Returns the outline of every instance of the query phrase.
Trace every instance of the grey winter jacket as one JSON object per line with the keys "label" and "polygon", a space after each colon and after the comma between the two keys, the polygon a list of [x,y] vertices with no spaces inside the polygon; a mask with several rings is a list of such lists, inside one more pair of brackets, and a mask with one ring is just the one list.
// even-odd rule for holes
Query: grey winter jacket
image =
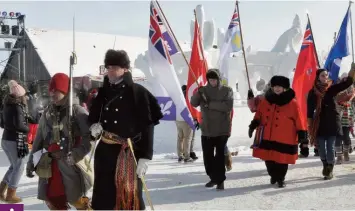
{"label": "grey winter jacket", "polygon": [[[78,105],[79,101],[76,97],[73,100],[73,113],[74,119],[73,134],[76,136],[81,136],[81,143],[77,146],[73,147],[72,152],[73,157],[76,163],[81,160],[89,153],[91,148],[89,126],[87,118],[88,118],[88,112],[82,107]],[[74,166],[69,165],[64,158],[57,161],[62,177],[66,195],[68,202],[73,203],[77,201],[90,187],[83,185],[85,184],[80,170]],[[48,108],[46,108],[40,120],[37,132],[29,158],[27,166],[31,166],[33,163],[33,153],[43,149],[44,147],[56,142],[51,135],[52,125],[52,121],[50,117],[50,113]],[[43,178],[39,178],[38,189],[38,199],[46,201],[47,184],[47,180]],[[65,115],[68,109],[68,106],[63,106],[60,110],[62,117],[60,121],[63,128],[62,130],[66,139],[68,136],[68,132],[67,115]],[[68,143],[62,150],[66,155],[68,151]]]}
{"label": "grey winter jacket", "polygon": [[[202,122],[200,124],[202,136],[213,137],[221,136],[226,135],[230,136],[231,130],[231,121],[232,119],[231,114],[233,107],[234,98],[233,97],[233,92],[230,87],[221,85],[220,81],[216,87],[212,87],[209,83],[205,86],[200,88],[191,98],[190,102],[192,106],[196,107],[200,106],[202,118]],[[200,93],[200,92],[204,93],[207,99],[206,103]],[[215,69],[213,69],[208,71],[215,71],[220,78],[219,72]]]}

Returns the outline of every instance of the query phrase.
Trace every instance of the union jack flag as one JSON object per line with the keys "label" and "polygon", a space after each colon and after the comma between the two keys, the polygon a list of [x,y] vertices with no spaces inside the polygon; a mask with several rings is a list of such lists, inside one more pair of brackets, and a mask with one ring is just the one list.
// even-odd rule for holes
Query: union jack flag
{"label": "union jack flag", "polygon": [[161,27],[163,27],[163,23],[156,8],[154,7],[153,2],[151,2],[150,9],[150,24],[149,35],[150,41],[152,44],[162,56],[172,64],[172,61],[170,57],[169,51],[163,38]]}
{"label": "union jack flag", "polygon": [[237,4],[235,9],[230,23],[228,29],[230,29],[234,27],[239,26],[239,15],[237,11]]}
{"label": "union jack flag", "polygon": [[304,37],[301,48],[301,51],[306,48],[310,45],[313,45],[314,44],[312,32],[311,30],[309,20],[304,34]]}

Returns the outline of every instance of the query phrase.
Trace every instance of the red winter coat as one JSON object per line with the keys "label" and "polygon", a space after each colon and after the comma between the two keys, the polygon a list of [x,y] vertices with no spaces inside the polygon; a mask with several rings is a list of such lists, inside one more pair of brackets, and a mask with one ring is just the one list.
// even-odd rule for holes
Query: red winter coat
{"label": "red winter coat", "polygon": [[300,110],[296,101],[294,91],[291,89],[278,96],[272,93],[266,94],[264,99],[260,103],[254,118],[251,124],[257,125],[256,136],[260,138],[259,146],[253,150],[253,156],[261,159],[265,161],[273,161],[284,164],[295,164],[298,157],[298,139],[304,139],[307,137],[306,126],[301,120]]}

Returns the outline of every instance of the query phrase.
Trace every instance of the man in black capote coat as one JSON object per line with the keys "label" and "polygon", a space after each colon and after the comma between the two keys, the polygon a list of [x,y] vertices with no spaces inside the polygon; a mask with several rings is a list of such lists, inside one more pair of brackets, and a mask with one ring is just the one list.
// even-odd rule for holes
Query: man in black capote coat
{"label": "man in black capote coat", "polygon": [[[142,195],[142,182],[140,178],[146,173],[148,161],[152,159],[153,151],[154,125],[159,124],[159,120],[163,117],[161,110],[156,98],[146,89],[142,86],[133,82],[132,76],[130,70],[130,61],[126,52],[122,50],[108,50],[105,56],[104,64],[108,74],[105,78],[103,86],[99,88],[98,95],[92,102],[89,118],[91,125],[91,134],[95,139],[102,134],[101,140],[97,146],[94,159],[94,167],[95,177],[92,200],[92,209],[97,210],[144,210],[145,206]],[[128,137],[132,139],[134,151],[138,164],[136,168],[133,157],[127,142]]]}

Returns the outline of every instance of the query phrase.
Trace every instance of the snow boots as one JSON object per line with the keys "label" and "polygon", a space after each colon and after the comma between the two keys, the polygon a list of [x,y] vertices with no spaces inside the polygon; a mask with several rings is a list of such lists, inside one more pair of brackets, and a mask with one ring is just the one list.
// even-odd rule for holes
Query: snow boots
{"label": "snow boots", "polygon": [[0,201],[5,201],[5,193],[8,187],[8,185],[6,183],[2,182],[0,184]]}
{"label": "snow boots", "polygon": [[343,155],[337,155],[336,164],[340,165],[341,164],[342,164],[344,159]]}
{"label": "snow boots", "polygon": [[17,196],[16,195],[16,189],[12,188],[8,188],[7,190],[7,194],[5,200],[7,202],[13,204],[22,202],[22,199]]}
{"label": "snow boots", "polygon": [[323,166],[322,175],[325,177],[327,174],[327,168],[328,164],[327,161],[323,160],[322,159]]}
{"label": "snow boots", "polygon": [[227,171],[230,171],[232,168],[232,156],[230,152],[227,153],[229,154],[225,154],[225,166]]}
{"label": "snow boots", "polygon": [[332,164],[328,164],[326,170],[326,176],[325,174],[324,180],[331,180],[333,177],[333,171],[334,165]]}

